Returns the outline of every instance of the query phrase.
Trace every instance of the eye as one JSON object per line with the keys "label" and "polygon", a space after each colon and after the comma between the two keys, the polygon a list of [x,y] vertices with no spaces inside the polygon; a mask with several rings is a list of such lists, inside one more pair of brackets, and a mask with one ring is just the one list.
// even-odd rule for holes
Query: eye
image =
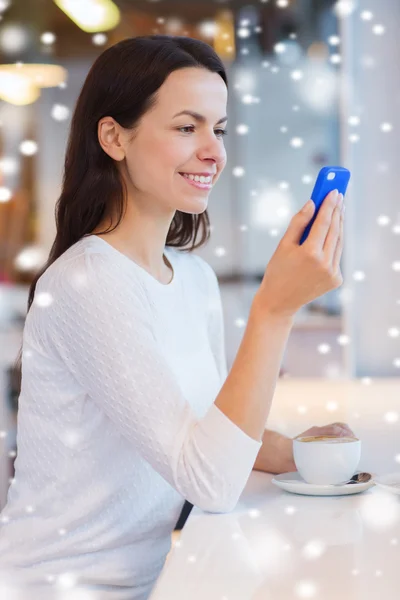
{"label": "eye", "polygon": [[[217,129],[216,131],[220,132],[218,135],[218,137],[222,136],[227,135],[228,132],[227,129]],[[190,129],[194,129],[194,125],[190,125],[192,126],[187,126],[179,128],[177,129],[180,131]]]}
{"label": "eye", "polygon": [[219,135],[224,136],[228,134],[228,130],[226,129],[220,129],[216,130],[221,132],[220,133]]}

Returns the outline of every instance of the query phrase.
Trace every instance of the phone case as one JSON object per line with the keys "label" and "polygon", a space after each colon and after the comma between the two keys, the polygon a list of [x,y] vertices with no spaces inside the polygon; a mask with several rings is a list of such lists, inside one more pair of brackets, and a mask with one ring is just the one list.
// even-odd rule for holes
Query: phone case
{"label": "phone case", "polygon": [[322,168],[319,173],[312,193],[311,198],[316,206],[315,212],[309,224],[307,225],[300,241],[300,245],[304,243],[307,238],[320,209],[323,201],[328,194],[335,189],[336,189],[345,196],[346,191],[350,178],[350,171],[344,167],[336,166],[328,166]]}

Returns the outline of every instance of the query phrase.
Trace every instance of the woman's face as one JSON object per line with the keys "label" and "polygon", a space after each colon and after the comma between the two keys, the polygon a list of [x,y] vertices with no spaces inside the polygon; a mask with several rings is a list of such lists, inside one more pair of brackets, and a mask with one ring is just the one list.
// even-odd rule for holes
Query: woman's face
{"label": "woman's face", "polygon": [[[156,105],[145,114],[140,123],[134,138],[124,144],[125,152],[124,176],[136,202],[148,203],[149,198],[157,201],[158,207],[167,211],[176,210],[188,213],[200,214],[206,210],[210,189],[200,189],[181,175],[181,173],[192,174],[208,173],[212,175],[211,185],[215,185],[226,163],[226,153],[224,145],[223,132],[226,127],[227,103],[227,87],[220,76],[203,68],[185,68],[173,72],[159,89]],[[205,120],[195,118],[189,114],[175,115],[185,110],[199,113]]]}

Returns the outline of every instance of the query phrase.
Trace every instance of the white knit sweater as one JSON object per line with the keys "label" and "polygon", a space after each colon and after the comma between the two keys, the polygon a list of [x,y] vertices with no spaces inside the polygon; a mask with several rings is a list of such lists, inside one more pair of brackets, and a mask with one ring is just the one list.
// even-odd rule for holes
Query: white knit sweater
{"label": "white knit sweater", "polygon": [[250,474],[261,444],[247,435],[213,404],[226,376],[223,317],[218,281],[212,267],[199,256],[166,246],[165,253],[174,269],[173,281],[166,286],[99,236],[88,235],[73,245],[46,270],[37,283],[34,302],[27,316],[23,334],[22,381],[18,415],[15,478],[9,489],[7,504],[0,516],[0,572],[25,575],[28,582],[54,586],[66,583],[114,591],[112,598],[147,598],[171,548],[171,533],[186,499],[204,511],[225,512],[234,508]]}

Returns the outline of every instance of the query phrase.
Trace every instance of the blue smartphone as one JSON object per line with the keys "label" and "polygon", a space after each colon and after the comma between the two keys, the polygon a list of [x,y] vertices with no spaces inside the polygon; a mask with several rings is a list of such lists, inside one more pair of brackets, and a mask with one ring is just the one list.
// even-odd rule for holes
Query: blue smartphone
{"label": "blue smartphone", "polygon": [[311,198],[316,206],[315,212],[309,224],[307,225],[300,241],[301,246],[306,240],[323,202],[326,196],[332,191],[336,189],[345,196],[346,191],[350,178],[350,171],[344,167],[334,166],[328,166],[322,168],[319,173],[312,193]]}

